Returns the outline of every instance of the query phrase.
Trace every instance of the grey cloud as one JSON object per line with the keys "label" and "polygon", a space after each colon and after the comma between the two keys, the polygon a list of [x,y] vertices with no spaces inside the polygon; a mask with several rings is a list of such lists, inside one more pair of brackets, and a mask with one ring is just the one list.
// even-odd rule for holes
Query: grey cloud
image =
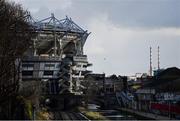
{"label": "grey cloud", "polygon": [[108,0],[93,0],[89,1],[83,0],[75,0],[77,1],[73,1],[72,7],[74,11],[75,12],[87,18],[90,18],[91,16],[95,16],[94,17],[98,15],[98,13],[107,13],[109,17],[109,20],[118,25],[119,23],[121,26],[130,27],[156,27],[154,28],[161,27],[180,27],[180,14],[177,12],[180,11],[180,1],[178,0],[127,0],[112,0],[114,1]]}
{"label": "grey cloud", "polygon": [[[149,67],[149,46],[151,43],[146,41],[157,40],[152,45],[154,49],[154,62],[156,57],[155,53],[157,45],[160,45],[161,49],[161,67],[166,67],[175,66],[180,67],[180,49],[180,45],[179,36],[174,35],[175,30],[169,33],[163,31],[157,34],[151,31],[150,32],[146,30],[148,29],[153,30],[151,29],[162,31],[158,28],[180,28],[180,14],[178,13],[180,10],[180,0],[71,0],[72,4],[70,5],[72,6],[65,9],[61,9],[59,5],[53,6],[50,3],[48,6],[47,0],[22,0],[22,4],[26,7],[30,9],[38,9],[38,12],[32,13],[35,18],[42,19],[49,16],[51,12],[54,12],[56,17],[60,19],[64,18],[67,15],[72,18],[75,22],[83,28],[93,32],[89,37],[87,42],[84,47],[87,48],[92,44],[92,49],[91,47],[86,51],[89,57],[89,61],[94,64],[93,71],[98,72],[106,72],[109,74],[115,73],[118,74],[131,74],[137,72],[147,72]],[[104,53],[97,55],[96,53],[90,54],[90,51],[93,49],[94,45],[100,46],[100,52],[104,49],[109,50]],[[110,35],[108,31],[103,33],[103,30],[109,28],[106,28],[107,24],[112,24],[113,28],[115,27],[114,33]],[[89,27],[91,23],[94,18],[103,23],[105,23],[101,26],[95,22],[93,28]],[[106,14],[108,17],[108,22],[101,21],[102,14]],[[128,33],[124,33],[125,29],[127,29],[133,32]],[[127,46],[123,47],[123,42],[126,42]],[[113,34],[117,31],[116,38]],[[62,4],[64,3],[59,1],[57,4]],[[140,34],[135,32],[140,30]],[[97,42],[103,42],[98,45]],[[147,31],[145,34],[143,31]],[[129,36],[133,36],[130,39]],[[138,28],[136,31],[136,26]],[[97,28],[102,28],[100,30]],[[170,36],[165,36],[168,34]]]}
{"label": "grey cloud", "polygon": [[[128,27],[138,27],[151,28],[172,27],[180,27],[180,14],[178,13],[180,10],[180,0],[71,0],[71,7],[68,8],[63,10],[62,5],[67,1],[60,1],[52,0],[52,3],[48,0],[22,0],[22,4],[29,8],[41,8],[38,13],[32,14],[35,16],[39,18],[41,18],[38,16],[47,15],[53,11],[58,18],[64,18],[66,14],[86,27],[86,23],[93,17],[95,17],[105,12],[108,16],[110,21],[118,26],[118,25]],[[47,7],[48,11],[42,11],[42,7],[43,8]]]}

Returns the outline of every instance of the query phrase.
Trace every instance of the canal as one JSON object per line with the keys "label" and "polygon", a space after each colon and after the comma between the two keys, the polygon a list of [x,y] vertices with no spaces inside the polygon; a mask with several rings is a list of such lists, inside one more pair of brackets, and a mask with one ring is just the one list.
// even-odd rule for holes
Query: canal
{"label": "canal", "polygon": [[104,109],[106,110],[102,109],[101,108],[101,107],[95,104],[88,104],[88,107],[89,111],[98,112],[103,116],[110,120],[136,120],[137,118],[136,117],[125,112],[120,111],[113,109]]}

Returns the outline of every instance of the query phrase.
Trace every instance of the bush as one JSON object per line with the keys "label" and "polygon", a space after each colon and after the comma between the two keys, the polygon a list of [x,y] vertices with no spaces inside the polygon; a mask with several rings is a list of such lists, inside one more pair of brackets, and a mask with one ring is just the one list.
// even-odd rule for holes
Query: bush
{"label": "bush", "polygon": [[22,107],[19,107],[24,109],[24,113],[25,119],[27,119],[32,120],[33,118],[33,109],[32,102],[31,101],[26,99],[22,96],[17,96],[17,100],[20,102]]}
{"label": "bush", "polygon": [[40,120],[49,120],[49,114],[46,110],[42,110],[44,111],[37,112],[37,118],[35,119]]}
{"label": "bush", "polygon": [[88,112],[89,111],[85,112],[85,114],[89,119],[96,120],[105,120],[107,119],[98,112],[94,112],[90,111]]}
{"label": "bush", "polygon": [[88,118],[92,120],[107,120],[105,117],[98,112],[96,112],[88,111],[86,108],[82,107],[78,107],[77,110],[82,113]]}

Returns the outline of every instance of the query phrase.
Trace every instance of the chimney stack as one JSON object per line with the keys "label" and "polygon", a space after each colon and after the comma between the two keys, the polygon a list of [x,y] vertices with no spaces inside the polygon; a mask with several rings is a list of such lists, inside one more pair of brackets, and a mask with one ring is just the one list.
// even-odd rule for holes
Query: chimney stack
{"label": "chimney stack", "polygon": [[150,45],[150,76],[152,76],[152,47]]}
{"label": "chimney stack", "polygon": [[160,68],[160,47],[158,45],[158,71]]}

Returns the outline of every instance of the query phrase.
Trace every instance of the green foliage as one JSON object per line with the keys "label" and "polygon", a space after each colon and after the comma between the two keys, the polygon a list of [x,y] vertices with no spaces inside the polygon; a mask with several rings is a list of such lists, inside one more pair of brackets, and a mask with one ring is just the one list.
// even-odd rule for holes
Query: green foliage
{"label": "green foliage", "polygon": [[101,113],[93,111],[89,111],[85,108],[83,107],[79,107],[77,108],[79,112],[83,113],[86,117],[92,120],[108,120],[102,115],[101,114]]}
{"label": "green foliage", "polygon": [[89,112],[85,112],[85,114],[89,119],[96,120],[105,120],[107,119],[98,112],[94,112],[90,111]]}
{"label": "green foliage", "polygon": [[25,112],[24,112],[26,117],[28,117],[26,118],[32,120],[33,118],[33,111],[32,102],[30,100],[26,99],[22,96],[17,96],[17,101],[18,99],[21,103],[21,105],[22,103],[24,107],[23,107]]}
{"label": "green foliage", "polygon": [[37,111],[36,119],[39,120],[48,120],[49,118],[49,112],[48,114],[47,109],[44,108],[42,111],[38,112]]}
{"label": "green foliage", "polygon": [[25,114],[27,115],[28,119],[31,119],[32,121],[33,117],[33,110],[31,101],[27,100],[24,100],[25,104]]}

